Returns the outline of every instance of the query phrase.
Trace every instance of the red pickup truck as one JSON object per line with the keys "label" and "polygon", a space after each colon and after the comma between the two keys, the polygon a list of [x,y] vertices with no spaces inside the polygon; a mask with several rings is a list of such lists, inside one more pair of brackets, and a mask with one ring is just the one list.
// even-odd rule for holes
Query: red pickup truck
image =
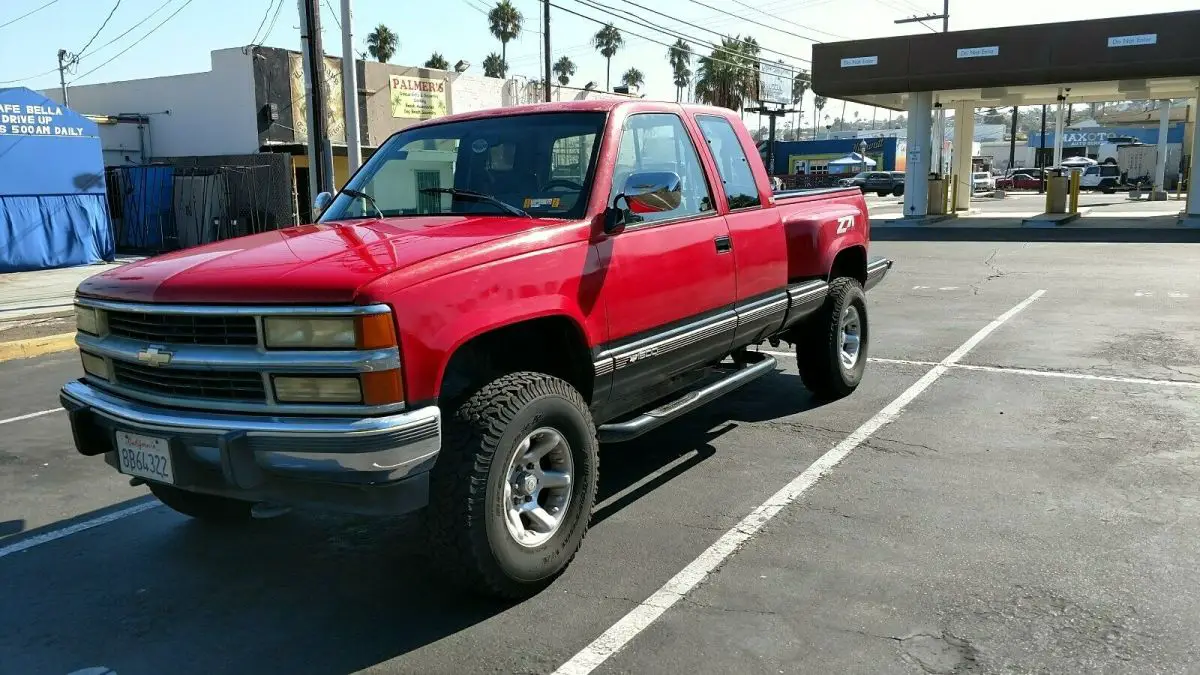
{"label": "red pickup truck", "polygon": [[882,279],[892,262],[867,257],[869,218],[859,189],[774,193],[751,136],[729,110],[640,101],[587,101],[512,108],[449,116],[407,128],[388,139],[336,196],[319,195],[320,222],[188,249],[117,268],[84,281],[77,293],[78,343],[85,375],[61,389],[79,453],[99,456],[180,513],[230,524],[304,505],[366,514],[398,514],[421,509],[440,566],[479,590],[512,598],[536,592],[566,568],[585,536],[597,488],[599,443],[629,440],[775,369],[774,358],[749,348],[766,341],[795,343],[802,380],[818,398],[845,397],[862,381],[870,334],[864,292]]}

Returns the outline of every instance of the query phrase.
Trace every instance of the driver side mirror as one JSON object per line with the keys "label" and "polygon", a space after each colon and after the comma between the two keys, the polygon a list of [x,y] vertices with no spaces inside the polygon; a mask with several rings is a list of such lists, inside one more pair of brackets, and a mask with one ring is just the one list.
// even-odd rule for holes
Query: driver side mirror
{"label": "driver side mirror", "polygon": [[[632,173],[625,181],[622,192],[615,197],[612,205],[604,213],[604,230],[606,234],[617,234],[624,229],[627,222],[638,222],[641,214],[669,212],[680,207],[682,200],[682,181],[679,175],[670,171],[647,171]],[[625,203],[623,207],[619,205],[622,199]]]}
{"label": "driver side mirror", "polygon": [[315,197],[313,204],[313,219],[315,220],[326,210],[333,200],[333,195],[329,192],[321,192]]}

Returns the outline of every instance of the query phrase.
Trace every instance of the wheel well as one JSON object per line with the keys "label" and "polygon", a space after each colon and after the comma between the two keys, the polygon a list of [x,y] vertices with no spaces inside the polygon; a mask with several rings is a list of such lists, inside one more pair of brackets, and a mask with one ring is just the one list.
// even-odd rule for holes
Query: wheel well
{"label": "wheel well", "polygon": [[522,371],[540,372],[563,379],[577,389],[584,398],[590,402],[593,391],[594,369],[587,343],[579,326],[570,318],[563,316],[551,316],[515,323],[495,329],[474,337],[456,349],[446,366],[439,391],[439,399],[445,406],[453,406],[487,383],[506,374]]}
{"label": "wheel well", "polygon": [[860,283],[866,285],[866,271],[867,261],[865,248],[858,245],[841,250],[833,261],[829,277],[830,282],[839,277],[849,277],[857,279]]}

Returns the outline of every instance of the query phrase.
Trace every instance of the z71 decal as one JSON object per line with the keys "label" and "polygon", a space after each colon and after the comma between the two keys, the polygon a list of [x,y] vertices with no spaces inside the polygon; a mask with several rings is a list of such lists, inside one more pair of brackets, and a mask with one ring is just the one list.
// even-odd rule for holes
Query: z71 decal
{"label": "z71 decal", "polygon": [[843,216],[838,218],[838,226],[836,230],[836,234],[844,234],[855,226],[855,215],[851,214],[852,215]]}

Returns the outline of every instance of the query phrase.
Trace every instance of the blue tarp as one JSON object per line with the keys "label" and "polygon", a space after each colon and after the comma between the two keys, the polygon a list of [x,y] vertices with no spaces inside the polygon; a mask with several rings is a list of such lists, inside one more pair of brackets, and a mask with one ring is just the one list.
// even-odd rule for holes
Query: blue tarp
{"label": "blue tarp", "polygon": [[174,167],[166,165],[123,167],[118,170],[120,178],[116,183],[121,192],[120,197],[122,220],[117,244],[123,249],[155,251],[163,249],[164,235],[174,234],[173,187]]}
{"label": "blue tarp", "polygon": [[87,264],[114,259],[115,250],[106,198],[102,150],[97,127],[94,122],[29,89],[0,89],[0,272],[22,271]]}

